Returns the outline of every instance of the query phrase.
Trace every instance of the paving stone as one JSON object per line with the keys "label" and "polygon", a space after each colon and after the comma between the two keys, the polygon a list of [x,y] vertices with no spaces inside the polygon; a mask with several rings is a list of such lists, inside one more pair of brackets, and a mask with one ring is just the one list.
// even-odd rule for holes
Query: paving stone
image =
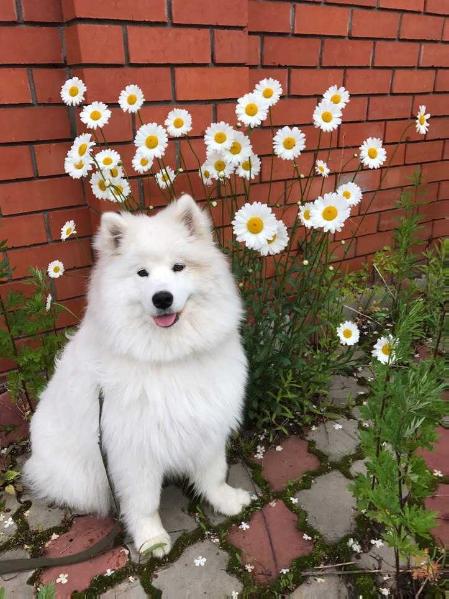
{"label": "paving stone", "polygon": [[61,525],[65,517],[66,513],[65,511],[59,508],[50,506],[38,500],[35,500],[30,494],[22,494],[21,499],[22,502],[30,500],[32,503],[31,507],[28,509],[25,516],[31,529],[39,530],[41,531],[53,527]]}
{"label": "paving stone", "polygon": [[359,444],[358,429],[358,422],[353,419],[347,419],[343,418],[335,421],[328,421],[318,426],[316,430],[308,432],[307,440],[315,441],[316,448],[328,456],[331,461],[339,462],[342,458],[355,452]]}
{"label": "paving stone", "polygon": [[290,599],[347,599],[348,595],[348,590],[344,582],[337,576],[327,576],[318,581],[317,578],[310,578],[293,592],[290,596]]}
{"label": "paving stone", "polygon": [[[28,424],[17,406],[11,399],[7,391],[4,393],[0,394],[0,448],[5,447],[11,444],[25,439],[28,435]],[[14,426],[13,430],[9,432],[5,432],[1,429],[6,426]]]}
{"label": "paving stone", "polygon": [[356,378],[349,376],[336,375],[331,378],[328,394],[328,399],[334,406],[343,407],[347,406],[349,402],[357,399],[359,393],[367,391],[366,387],[362,387],[358,382]]}
{"label": "paving stone", "polygon": [[435,469],[441,471],[444,475],[449,476],[449,430],[442,427],[438,427],[437,430],[438,439],[432,451],[426,450],[419,451],[424,458],[428,466],[431,470]]}
{"label": "paving stone", "polygon": [[355,477],[360,474],[366,475],[367,471],[365,460],[358,460],[354,462],[350,468],[350,472],[353,477]]}
{"label": "paving stone", "polygon": [[[178,560],[156,573],[152,581],[153,586],[162,591],[162,597],[169,599],[197,599],[201,597],[219,599],[231,596],[233,591],[240,592],[242,588],[240,581],[226,572],[229,559],[229,555],[210,541],[202,541],[187,548]],[[201,556],[207,559],[204,566],[195,566],[194,560]]]}
{"label": "paving stone", "polygon": [[297,527],[297,516],[287,508],[283,501],[278,500],[273,504],[268,504],[261,510],[254,513],[249,523],[249,529],[243,529],[238,525],[233,525],[228,534],[228,540],[242,552],[242,563],[254,566],[252,573],[256,581],[261,584],[266,584],[278,577],[281,569],[288,568],[295,558],[309,554],[313,548],[313,542],[304,540],[302,534]]}
{"label": "paving stone", "polygon": [[[105,573],[108,569],[116,570],[124,566],[128,560],[127,551],[122,547],[116,547],[86,562],[49,568],[44,570],[40,578],[41,583],[48,584],[52,582],[56,584],[56,599],[65,599],[71,596],[72,592],[77,591],[81,592],[88,587],[93,577]],[[45,554],[52,557],[57,557],[77,553],[93,545],[110,531],[113,525],[112,518],[101,519],[90,516],[76,517],[71,529],[48,544]],[[56,579],[62,573],[67,574],[67,584],[56,583]]]}
{"label": "paving stone", "polygon": [[350,481],[336,470],[316,478],[310,489],[299,491],[296,495],[300,505],[308,513],[308,522],[321,533],[326,541],[330,543],[336,542],[354,529],[355,521],[355,500],[348,488]]}
{"label": "paving stone", "polygon": [[445,547],[449,547],[449,484],[440,484],[433,495],[425,500],[425,505],[427,509],[434,511],[438,513],[437,526],[432,531],[434,538]]}
{"label": "paving stone", "polygon": [[5,492],[0,493],[0,504],[4,504],[3,509],[0,509],[0,545],[4,543],[8,538],[14,535],[17,530],[16,524],[12,521],[12,517],[21,506],[17,500],[16,496]]}
{"label": "paving stone", "polygon": [[[32,572],[27,572],[6,574],[0,577],[0,588],[4,588],[6,592],[6,599],[27,599],[34,596],[34,587],[30,585],[27,585],[27,581],[31,576]],[[19,559],[27,558],[29,557],[28,553],[20,549],[18,550],[13,550],[0,554],[0,560]]]}
{"label": "paving stone", "polygon": [[296,436],[291,436],[281,443],[278,447],[282,447],[282,451],[273,448],[266,452],[262,461],[262,475],[269,483],[273,490],[278,491],[284,488],[289,481],[299,479],[305,472],[317,469],[320,465],[319,459],[308,451],[308,443],[304,440]]}
{"label": "paving stone", "polygon": [[147,593],[143,589],[138,579],[134,579],[132,582],[128,580],[111,589],[105,593],[100,595],[101,598],[106,599],[144,599],[148,597]]}
{"label": "paving stone", "polygon": [[[373,545],[368,552],[363,553],[358,556],[357,567],[367,570],[379,569],[381,568],[385,571],[383,575],[395,572],[395,557],[393,548],[391,548],[384,544],[383,546],[379,548]],[[405,566],[406,561],[402,559],[400,563]]]}

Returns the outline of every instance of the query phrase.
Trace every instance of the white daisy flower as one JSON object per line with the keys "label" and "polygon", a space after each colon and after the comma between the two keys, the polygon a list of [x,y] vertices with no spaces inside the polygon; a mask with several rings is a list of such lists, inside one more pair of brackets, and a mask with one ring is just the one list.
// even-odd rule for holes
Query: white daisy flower
{"label": "white daisy flower", "polygon": [[261,161],[257,154],[250,154],[250,156],[239,164],[236,171],[237,175],[247,180],[251,180],[255,178],[260,172],[261,168]]}
{"label": "white daisy flower", "polygon": [[326,162],[325,162],[321,160],[316,160],[315,167],[315,172],[325,178],[329,176],[330,170]]}
{"label": "white daisy flower", "polygon": [[303,535],[303,539],[307,541],[313,540],[311,539],[313,538],[309,535],[305,533]]}
{"label": "white daisy flower", "polygon": [[240,526],[239,524],[239,529],[243,530],[247,530],[251,527],[250,526],[249,524],[245,522],[241,522]]}
{"label": "white daisy flower", "polygon": [[348,182],[339,186],[336,191],[337,195],[343,198],[347,202],[349,206],[354,206],[360,203],[362,196],[362,191],[360,187],[356,184],[352,182]]}
{"label": "white daisy flower", "polygon": [[134,84],[126,86],[120,93],[118,101],[120,107],[124,112],[133,113],[137,113],[143,105],[145,99],[142,91],[140,87]]}
{"label": "white daisy flower", "polygon": [[210,169],[211,175],[213,179],[221,180],[228,177],[232,174],[234,170],[234,166],[232,163],[228,162],[223,152],[216,151],[209,154],[207,158],[207,163]]}
{"label": "white daisy flower", "polygon": [[[277,222],[275,234],[271,238],[267,240],[266,244],[260,249],[260,254],[263,256],[271,255],[275,255],[282,252],[288,244],[289,238],[288,231],[286,226],[283,221],[279,220]],[[283,451],[282,446],[277,446],[275,451],[279,452]]]}
{"label": "white daisy flower", "polygon": [[111,169],[117,166],[121,160],[119,153],[114,150],[110,149],[106,149],[97,153],[95,157],[96,164],[103,170],[106,169]]}
{"label": "white daisy flower", "polygon": [[192,118],[190,114],[187,110],[177,108],[170,111],[165,122],[166,127],[169,135],[173,137],[180,137],[190,132],[192,128]]}
{"label": "white daisy flower", "polygon": [[283,92],[282,86],[279,81],[272,78],[265,78],[255,85],[255,92],[259,93],[270,106],[275,105],[279,100]]}
{"label": "white daisy flower", "polygon": [[208,162],[203,163],[203,164],[199,170],[199,175],[205,185],[208,186],[212,185],[213,183],[212,169],[208,163]]}
{"label": "white daisy flower", "polygon": [[105,576],[111,576],[115,571],[116,570],[112,569],[108,568],[105,573]]}
{"label": "white daisy flower", "polygon": [[110,195],[110,201],[123,202],[130,195],[131,191],[129,183],[126,179],[118,179],[111,182],[109,187]]}
{"label": "white daisy flower", "polygon": [[313,228],[314,226],[312,218],[312,212],[311,212],[313,205],[312,201],[307,203],[301,204],[299,210],[298,216],[303,225],[307,228]]}
{"label": "white daisy flower", "polygon": [[123,168],[121,166],[117,165],[118,166],[115,166],[110,169],[102,169],[102,171],[103,175],[113,183],[123,178],[124,176]]}
{"label": "white daisy flower", "polygon": [[426,105],[420,105],[416,118],[416,129],[417,133],[424,135],[428,132],[429,126],[428,121],[431,115],[426,113]]}
{"label": "white daisy flower", "polygon": [[101,128],[108,123],[111,116],[111,112],[108,108],[107,105],[102,102],[95,101],[90,104],[84,107],[80,114],[80,118],[83,123],[90,129],[94,129]]}
{"label": "white daisy flower", "polygon": [[58,278],[64,274],[64,270],[65,270],[64,266],[62,262],[58,260],[54,260],[48,264],[47,271],[49,277],[52,278]]}
{"label": "white daisy flower", "polygon": [[330,132],[336,129],[342,123],[342,114],[340,108],[331,102],[324,100],[317,105],[314,111],[313,116],[314,126],[325,132]]}
{"label": "white daisy flower", "polygon": [[370,543],[377,548],[380,548],[384,546],[384,542],[380,539],[372,539],[371,538]]}
{"label": "white daisy flower", "polygon": [[67,80],[62,86],[60,92],[61,98],[64,103],[69,106],[78,106],[84,99],[84,95],[86,91],[86,86],[82,80],[77,77],[74,77]]}
{"label": "white daisy flower", "polygon": [[433,471],[433,475],[436,477],[440,478],[443,477],[443,473],[439,470],[435,469]]}
{"label": "white daisy flower", "polygon": [[237,241],[242,242],[250,249],[259,250],[266,244],[267,240],[272,238],[276,232],[277,228],[277,221],[271,209],[267,204],[263,204],[259,202],[255,202],[251,204],[247,203],[237,211],[232,222],[233,228]]}
{"label": "white daisy flower", "polygon": [[92,167],[92,159],[90,155],[86,155],[83,159],[74,155],[69,152],[65,158],[64,165],[64,169],[67,174],[74,179],[78,179],[86,176]]}
{"label": "white daisy flower", "polygon": [[359,329],[356,324],[351,321],[346,321],[337,326],[337,334],[340,340],[341,344],[350,346],[355,344],[359,341],[360,335]]}
{"label": "white daisy flower", "polygon": [[204,567],[206,563],[207,559],[207,558],[200,555],[196,558],[194,560],[194,565],[198,567]]}
{"label": "white daisy flower", "polygon": [[245,568],[248,572],[252,572],[254,569],[254,565],[250,564],[245,564]]}
{"label": "white daisy flower", "polygon": [[318,228],[322,228],[326,232],[334,233],[341,230],[350,213],[350,209],[346,202],[339,197],[336,193],[327,193],[322,197],[318,197],[313,204],[311,208],[311,218],[313,225]]}
{"label": "white daisy flower", "polygon": [[229,163],[236,165],[242,162],[248,158],[252,153],[252,149],[250,140],[245,134],[240,131],[234,131],[233,137],[231,145],[229,149],[225,150],[224,154]]}
{"label": "white daisy flower", "polygon": [[61,584],[67,584],[69,575],[66,573],[60,573],[58,577],[56,579],[56,583]]}
{"label": "white daisy flower", "polygon": [[155,123],[143,124],[138,130],[134,142],[137,148],[144,147],[152,157],[162,158],[168,144],[168,137],[165,128]]}
{"label": "white daisy flower", "polygon": [[206,145],[208,153],[215,151],[223,151],[231,147],[234,131],[230,125],[222,121],[215,123],[213,123],[205,130],[204,141]]}
{"label": "white daisy flower", "polygon": [[236,111],[237,120],[249,127],[255,127],[261,124],[268,116],[268,103],[261,94],[253,92],[246,94],[237,100]]}
{"label": "white daisy flower", "polygon": [[91,150],[96,144],[92,139],[91,133],[85,133],[76,137],[72,145],[70,150],[70,154],[82,158],[89,154]]}
{"label": "white daisy flower", "polygon": [[135,171],[139,173],[139,174],[143,174],[147,172],[151,169],[153,162],[153,157],[146,151],[145,147],[137,148],[136,152],[132,160],[132,165]]}
{"label": "white daisy flower", "polygon": [[52,302],[52,295],[49,293],[47,296],[46,300],[46,304],[45,308],[47,312],[50,310]]}
{"label": "white daisy flower", "polygon": [[376,169],[380,167],[385,162],[386,158],[386,150],[382,147],[382,139],[369,137],[363,143],[360,147],[360,159],[363,165],[371,169]]}
{"label": "white daisy flower", "polygon": [[395,354],[394,347],[396,342],[392,335],[384,336],[378,339],[372,351],[372,355],[377,358],[382,364],[391,363],[395,360]]}
{"label": "white daisy flower", "polygon": [[303,132],[296,127],[292,127],[285,126],[277,131],[273,139],[273,143],[274,153],[282,159],[287,160],[291,160],[298,157],[305,148],[305,136]]}
{"label": "white daisy flower", "polygon": [[70,237],[72,235],[77,233],[76,228],[75,222],[73,220],[69,220],[68,222],[67,220],[61,229],[61,233],[60,238],[63,242],[64,241]]}
{"label": "white daisy flower", "polygon": [[96,171],[92,176],[90,180],[92,191],[96,198],[103,200],[111,200],[110,185],[111,183],[109,179],[104,176],[102,172]]}
{"label": "white daisy flower", "polygon": [[336,85],[332,85],[323,95],[324,100],[328,101],[336,106],[341,109],[345,108],[345,107],[350,100],[350,95],[348,91],[343,87],[339,87]]}
{"label": "white daisy flower", "polygon": [[175,171],[169,166],[167,166],[162,169],[155,175],[158,186],[162,189],[166,189],[173,185],[176,175]]}

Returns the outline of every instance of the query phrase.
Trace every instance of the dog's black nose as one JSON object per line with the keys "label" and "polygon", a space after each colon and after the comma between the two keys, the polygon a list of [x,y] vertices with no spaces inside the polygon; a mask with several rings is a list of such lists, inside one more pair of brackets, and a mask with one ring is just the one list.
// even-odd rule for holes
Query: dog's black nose
{"label": "dog's black nose", "polygon": [[172,305],[173,301],[173,296],[171,292],[165,291],[161,291],[154,294],[152,298],[152,301],[155,307],[159,309],[167,309]]}

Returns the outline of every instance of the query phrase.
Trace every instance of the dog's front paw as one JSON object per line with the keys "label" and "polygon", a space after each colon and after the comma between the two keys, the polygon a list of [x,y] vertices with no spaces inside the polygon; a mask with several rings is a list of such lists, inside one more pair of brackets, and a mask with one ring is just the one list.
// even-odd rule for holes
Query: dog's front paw
{"label": "dog's front paw", "polygon": [[153,556],[158,558],[162,558],[170,552],[171,548],[171,540],[167,532],[165,530],[160,534],[152,537],[143,543],[139,548],[139,552],[142,558],[147,559]]}
{"label": "dog's front paw", "polygon": [[227,516],[234,516],[238,514],[247,506],[251,503],[251,498],[249,493],[243,489],[239,488],[234,488],[225,483],[211,499],[211,502],[215,510]]}

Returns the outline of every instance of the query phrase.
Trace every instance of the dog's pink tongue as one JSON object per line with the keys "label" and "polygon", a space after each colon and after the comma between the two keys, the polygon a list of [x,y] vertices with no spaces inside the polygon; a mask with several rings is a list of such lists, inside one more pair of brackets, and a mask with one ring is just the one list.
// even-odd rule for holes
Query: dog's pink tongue
{"label": "dog's pink tongue", "polygon": [[153,317],[156,324],[161,327],[168,327],[174,324],[174,323],[176,319],[176,313],[171,313]]}

